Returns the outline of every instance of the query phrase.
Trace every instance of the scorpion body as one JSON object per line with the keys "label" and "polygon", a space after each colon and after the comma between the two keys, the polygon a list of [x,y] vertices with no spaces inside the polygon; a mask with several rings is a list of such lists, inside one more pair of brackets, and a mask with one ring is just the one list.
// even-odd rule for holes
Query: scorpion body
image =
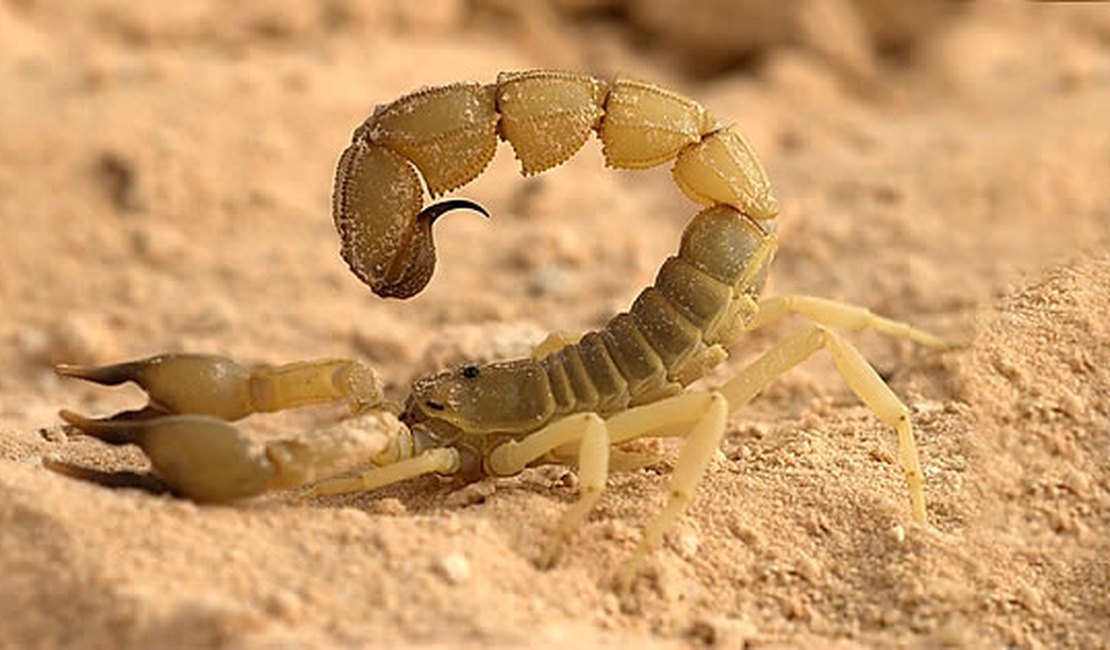
{"label": "scorpion body", "polygon": [[[629,468],[616,445],[644,436],[685,436],[668,488],[668,499],[623,571],[621,585],[628,589],[640,561],[658,545],[690,499],[723,437],[729,413],[741,408],[773,380],[817,351],[825,350],[855,394],[898,434],[899,460],[908,483],[913,520],[925,523],[924,483],[907,409],[854,347],[829,328],[870,329],[939,349],[949,345],[942,339],[858,307],[807,296],[760,297],[775,253],[778,206],[758,157],[736,127],[719,125],[699,103],[651,84],[620,78],[608,83],[580,73],[535,71],[502,74],[493,85],[468,83],[423,89],[377,109],[355,132],[337,165],[332,214],[341,242],[340,253],[354,274],[380,296],[407,299],[427,285],[436,264],[432,225],[439,216],[458,207],[486,211],[466,198],[424,205],[424,187],[433,198],[470,182],[489,164],[499,137],[510,142],[527,176],[566,162],[596,130],[609,167],[638,170],[672,160],[675,184],[703,208],[685,228],[677,254],[664,261],[653,284],[599,330],[574,339],[554,335],[526,359],[460,366],[417,380],[398,418],[387,408],[376,373],[359,361],[327,359],[249,371],[223,357],[177,354],[103,367],[58,366],[60,373],[108,385],[134,380],[151,396],[147,407],[96,421],[65,410],[61,418],[83,431],[112,444],[139,444],[171,491],[201,501],[227,501],[278,488],[312,484],[310,495],[368,490],[431,472],[469,478],[510,475],[536,463],[577,461],[582,494],[558,525],[539,563],[551,564],[562,541],[578,529],[604,491],[611,457]],[[350,429],[255,445],[227,422],[249,414],[343,399],[376,436],[353,436]],[[748,332],[779,321],[793,313],[813,323],[769,350],[726,383],[706,393],[683,390],[728,357],[726,348]],[[359,476],[324,479],[341,465],[367,461],[376,467]],[[96,480],[88,471],[55,463],[53,468]]]}
{"label": "scorpion body", "polygon": [[757,223],[726,205],[703,210],[686,229],[679,252],[664,263],[652,285],[641,292],[628,311],[615,316],[599,331],[589,333],[548,353],[539,352],[532,358],[450,369],[416,382],[402,419],[420,434],[415,450],[451,443],[463,453],[462,475],[499,474],[483,460],[491,458],[490,451],[508,439],[533,432],[570,413],[593,412],[604,418],[628,408],[674,396],[727,356],[722,347],[743,332],[736,329],[753,317],[776,240]]}

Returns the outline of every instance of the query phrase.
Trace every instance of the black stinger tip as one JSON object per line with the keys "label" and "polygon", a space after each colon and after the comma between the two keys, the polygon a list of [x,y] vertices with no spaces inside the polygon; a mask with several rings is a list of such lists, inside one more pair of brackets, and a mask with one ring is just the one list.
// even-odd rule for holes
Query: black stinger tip
{"label": "black stinger tip", "polygon": [[450,199],[431,204],[426,207],[419,213],[418,218],[428,220],[433,223],[437,218],[450,211],[461,209],[467,209],[477,212],[487,218],[491,218],[490,213],[481,205],[468,199]]}

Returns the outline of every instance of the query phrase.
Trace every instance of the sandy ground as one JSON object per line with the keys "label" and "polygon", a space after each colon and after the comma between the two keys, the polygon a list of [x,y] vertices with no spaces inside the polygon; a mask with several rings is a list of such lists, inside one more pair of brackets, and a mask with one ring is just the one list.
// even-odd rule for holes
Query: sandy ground
{"label": "sandy ground", "polygon": [[[688,647],[1110,647],[1110,127],[1110,11],[1099,5],[933,5],[916,16],[888,2],[784,3],[778,12],[706,0],[675,16],[662,2],[564,1],[522,12],[509,2],[330,3],[134,3],[8,0],[0,3],[0,456],[0,647]],[[571,469],[546,468],[465,488],[430,478],[371,494],[302,503],[283,493],[236,506],[206,507],[130,490],[112,491],[56,475],[41,467],[44,456],[110,469],[142,469],[143,456],[64,431],[55,414],[63,406],[99,415],[141,402],[139,391],[96,389],[53,376],[56,361],[104,363],[169,350],[224,353],[250,364],[329,356],[361,357],[379,369],[399,399],[412,379],[453,362],[522,355],[549,330],[596,328],[648,283],[693,211],[663,170],[638,173],[605,171],[596,144],[544,177],[520,179],[508,150],[464,193],[490,207],[492,222],[459,214],[440,225],[440,269],[426,293],[407,303],[378,300],[352,277],[338,257],[328,200],[336,156],[371,107],[421,85],[493,79],[499,70],[576,66],[605,77],[619,70],[681,90],[742,125],[764,160],[782,201],[782,248],[773,272],[772,289],[849,300],[969,343],[939,354],[867,333],[851,336],[913,410],[932,514],[928,527],[911,524],[893,435],[856,401],[824,357],[788,373],[734,421],[695,501],[635,587],[636,607],[624,612],[612,590],[613,574],[658,506],[674,460],[612,478],[602,503],[554,569],[541,573],[532,564],[552,524],[577,493]],[[251,419],[243,426],[262,439],[328,425],[343,412],[325,408]],[[795,324],[753,338],[702,385],[715,386]]]}

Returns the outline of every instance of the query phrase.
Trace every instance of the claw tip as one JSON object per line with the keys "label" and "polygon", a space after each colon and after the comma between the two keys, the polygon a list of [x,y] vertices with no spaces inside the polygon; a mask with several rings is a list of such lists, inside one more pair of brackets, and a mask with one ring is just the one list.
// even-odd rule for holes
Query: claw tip
{"label": "claw tip", "polygon": [[72,377],[79,376],[84,367],[77,364],[60,363],[54,365],[53,369],[56,374],[61,376]]}
{"label": "claw tip", "polygon": [[68,409],[61,409],[58,413],[59,418],[66,422],[68,424],[80,428],[89,425],[92,421],[88,418]]}

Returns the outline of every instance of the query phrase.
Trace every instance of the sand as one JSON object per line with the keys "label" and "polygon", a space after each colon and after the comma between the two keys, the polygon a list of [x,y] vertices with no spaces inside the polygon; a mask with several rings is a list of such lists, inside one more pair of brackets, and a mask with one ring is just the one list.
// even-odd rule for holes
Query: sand
{"label": "sand", "polygon": [[[0,342],[0,647],[722,647],[1110,647],[1110,128],[1110,14],[1102,5],[921,3],[913,13],[892,2],[785,2],[779,12],[706,0],[675,16],[662,2],[564,0],[520,10],[512,2],[260,3],[32,2],[0,1]],[[506,147],[479,181],[459,193],[486,204],[494,218],[452,214],[439,227],[440,268],[425,294],[405,303],[376,299],[343,266],[328,210],[335,158],[371,107],[422,85],[495,78],[497,71],[569,66],[605,76],[621,71],[682,91],[743,128],[764,160],[782,204],[781,243],[770,290],[847,300],[967,343],[943,354],[869,333],[849,335],[911,408],[927,478],[930,525],[912,524],[893,434],[858,403],[823,355],[785,375],[731,422],[721,451],[676,530],[647,564],[626,610],[613,592],[613,576],[658,506],[675,457],[610,479],[606,496],[554,569],[539,572],[533,564],[555,520],[577,493],[573,468],[552,467],[465,487],[431,477],[374,493],[301,502],[289,492],[219,508],[87,484],[47,471],[43,457],[112,470],[145,469],[137,449],[111,448],[63,428],[55,414],[62,406],[99,416],[142,403],[138,390],[96,388],[53,376],[54,362],[105,363],[170,350],[227,354],[252,365],[330,356],[359,357],[377,368],[398,400],[413,379],[460,360],[522,355],[548,331],[596,328],[648,283],[694,211],[664,171],[606,171],[595,142],[557,171],[522,180]],[[344,411],[328,407],[249,419],[242,427],[261,441],[333,425]],[[711,388],[802,323],[791,322],[743,342],[728,363],[694,388]]]}

